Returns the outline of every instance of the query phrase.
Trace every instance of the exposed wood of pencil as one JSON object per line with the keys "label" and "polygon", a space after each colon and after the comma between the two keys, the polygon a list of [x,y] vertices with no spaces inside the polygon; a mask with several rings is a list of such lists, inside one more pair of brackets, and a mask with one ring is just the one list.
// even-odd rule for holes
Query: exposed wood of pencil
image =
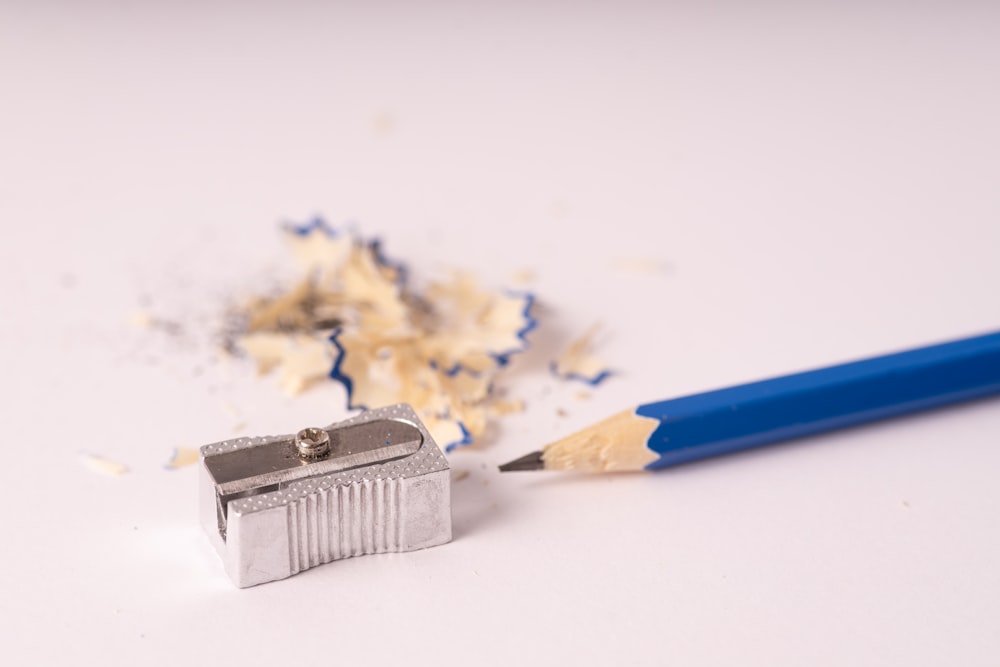
{"label": "exposed wood of pencil", "polygon": [[[647,465],[657,459],[658,455],[647,447],[647,441],[661,421],[657,419],[635,415],[634,410],[626,410],[544,447],[541,454],[545,470],[569,470],[591,472],[603,472],[643,470]],[[531,468],[509,467],[508,470]]]}

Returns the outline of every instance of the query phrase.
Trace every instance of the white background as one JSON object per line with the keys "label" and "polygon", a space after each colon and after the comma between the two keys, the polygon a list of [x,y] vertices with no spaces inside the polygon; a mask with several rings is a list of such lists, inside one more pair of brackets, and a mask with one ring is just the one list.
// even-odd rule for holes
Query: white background
{"label": "white background", "polygon": [[[0,4],[0,290],[4,479],[0,487],[0,643],[6,664],[741,664],[996,664],[1000,659],[1000,405],[994,400],[647,475],[616,476],[498,475],[494,466],[628,405],[1000,328],[1000,11],[982,3],[826,3],[794,8],[788,3],[308,3],[6,3]],[[546,308],[535,346],[514,371],[508,387],[529,409],[503,421],[489,444],[452,454],[453,469],[471,473],[454,485],[455,542],[425,552],[344,560],[255,590],[233,590],[196,522],[195,468],[163,471],[172,450],[245,434],[282,433],[344,417],[343,391],[331,384],[292,401],[241,363],[211,364],[212,315],[239,291],[254,291],[283,271],[276,222],[318,213],[377,235],[418,274],[464,266],[495,287],[526,267]],[[543,371],[554,350],[597,320],[605,324],[600,351],[620,373],[583,400]],[[183,336],[169,337],[128,326],[136,309],[184,321]],[[81,466],[80,450],[128,463],[131,474],[109,479]],[[650,273],[622,268],[635,260],[662,260],[669,270]]]}

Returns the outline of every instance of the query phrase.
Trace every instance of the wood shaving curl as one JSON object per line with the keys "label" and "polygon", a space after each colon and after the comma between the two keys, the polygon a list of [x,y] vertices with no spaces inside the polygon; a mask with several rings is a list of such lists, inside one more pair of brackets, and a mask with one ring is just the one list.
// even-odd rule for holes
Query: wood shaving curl
{"label": "wood shaving curl", "polygon": [[244,312],[245,332],[235,341],[238,348],[255,360],[260,373],[276,372],[285,391],[293,395],[328,377],[342,382],[348,392],[348,407],[372,408],[404,401],[415,407],[436,440],[447,448],[468,444],[485,432],[491,417],[523,409],[522,402],[502,400],[493,393],[494,383],[513,355],[527,349],[526,335],[536,324],[530,312],[534,301],[530,294],[493,291],[481,288],[470,274],[458,273],[450,281],[432,283],[421,293],[406,285],[404,268],[385,259],[378,243],[332,229],[319,219],[305,226],[288,228],[286,235],[303,278],[288,292],[274,297],[253,299]]}
{"label": "wood shaving curl", "polygon": [[612,372],[604,361],[593,354],[594,341],[600,329],[600,325],[594,325],[584,336],[572,342],[564,352],[553,362],[551,367],[554,374],[559,377],[565,379],[578,380],[594,386],[598,385],[610,376]]}

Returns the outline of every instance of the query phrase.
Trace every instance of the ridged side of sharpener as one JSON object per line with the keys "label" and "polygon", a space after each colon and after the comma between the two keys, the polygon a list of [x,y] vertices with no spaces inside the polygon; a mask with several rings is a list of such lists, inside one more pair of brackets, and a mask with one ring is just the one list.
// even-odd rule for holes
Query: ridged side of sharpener
{"label": "ridged side of sharpener", "polygon": [[289,562],[291,574],[331,561],[353,556],[401,551],[401,480],[397,478],[379,478],[363,480],[350,484],[321,489],[287,504],[288,522]]}

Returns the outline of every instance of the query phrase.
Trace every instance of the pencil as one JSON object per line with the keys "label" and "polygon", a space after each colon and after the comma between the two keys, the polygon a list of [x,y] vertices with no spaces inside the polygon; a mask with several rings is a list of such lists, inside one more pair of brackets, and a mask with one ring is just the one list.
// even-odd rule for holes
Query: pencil
{"label": "pencil", "polygon": [[499,467],[501,471],[548,470],[572,470],[594,472],[650,470],[688,462],[1000,393],[1000,332],[993,333],[683,397],[646,404],[620,413]]}

